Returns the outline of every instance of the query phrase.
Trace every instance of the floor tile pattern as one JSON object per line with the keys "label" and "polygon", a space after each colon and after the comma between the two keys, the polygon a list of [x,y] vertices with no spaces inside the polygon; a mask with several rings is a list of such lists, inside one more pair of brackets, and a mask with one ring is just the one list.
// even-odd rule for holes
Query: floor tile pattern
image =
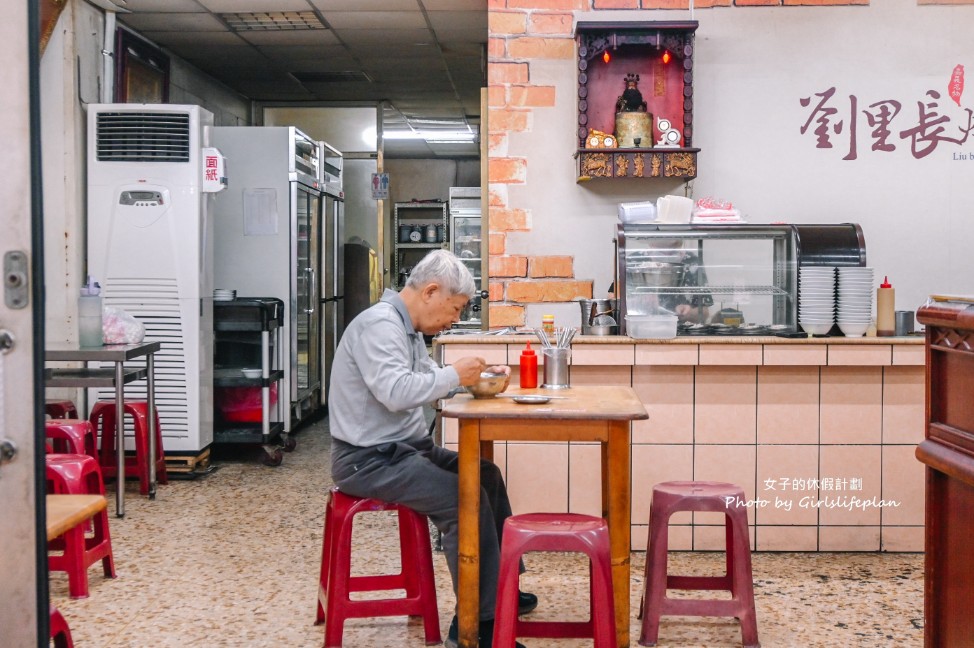
{"label": "floor tile pattern", "polygon": [[[298,446],[277,469],[260,465],[258,449],[238,447],[214,450],[216,471],[195,480],[175,480],[160,488],[155,502],[139,496],[136,481],[126,485],[126,518],[110,518],[118,579],[105,580],[99,567],[89,569],[90,598],[70,601],[64,574],[51,575],[51,601],[65,614],[78,648],[321,647],[323,629],[313,625],[321,545],[325,493],[330,484],[327,426],[324,420],[297,433]],[[905,647],[922,645],[923,559],[917,554],[839,553],[755,553],[753,563],[759,632],[763,648]],[[579,555],[529,553],[521,588],[537,593],[542,603],[532,617],[539,619],[581,619],[587,615],[587,567]],[[398,561],[394,520],[388,513],[357,516],[353,563],[356,573],[374,573],[394,569]],[[664,617],[658,646],[712,648],[740,645],[740,631],[732,619]],[[346,625],[344,645],[374,648],[424,646],[422,623],[401,618],[350,620]],[[722,566],[723,554],[672,552],[671,573],[716,573]],[[455,603],[443,555],[434,552],[442,632],[445,638]],[[635,616],[643,586],[644,553],[636,550],[632,557],[633,647],[641,626]],[[524,646],[592,646],[592,641],[525,639]]]}

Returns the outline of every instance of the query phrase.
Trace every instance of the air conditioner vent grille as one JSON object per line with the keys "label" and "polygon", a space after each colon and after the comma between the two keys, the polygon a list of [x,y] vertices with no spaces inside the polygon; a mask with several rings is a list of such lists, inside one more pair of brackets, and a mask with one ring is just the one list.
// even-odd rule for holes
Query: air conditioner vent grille
{"label": "air conditioner vent grille", "polygon": [[190,158],[190,115],[186,113],[154,112],[104,112],[97,115],[96,152],[98,161],[149,162],[188,162]]}

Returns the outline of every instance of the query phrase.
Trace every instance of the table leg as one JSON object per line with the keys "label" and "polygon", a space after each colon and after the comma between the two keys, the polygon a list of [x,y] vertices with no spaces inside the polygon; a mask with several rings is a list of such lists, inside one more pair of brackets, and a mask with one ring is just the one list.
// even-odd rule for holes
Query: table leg
{"label": "table leg", "polygon": [[116,515],[120,518],[124,517],[125,462],[124,431],[124,363],[118,360],[115,364],[115,398],[116,420],[116,453],[117,457],[116,490]]}
{"label": "table leg", "polygon": [[459,492],[459,516],[458,527],[459,543],[457,607],[458,611],[458,636],[460,648],[476,648],[478,644],[479,612],[479,575],[480,567],[479,544],[480,480],[480,421],[475,419],[460,419],[459,424],[459,462],[458,466]]}
{"label": "table leg", "polygon": [[154,382],[154,353],[147,354],[147,386],[148,424],[148,431],[149,437],[148,441],[149,453],[149,499],[155,499],[156,493],[157,478],[156,471],[156,457],[159,451],[156,445],[156,430],[155,407]]}
{"label": "table leg", "polygon": [[631,497],[630,466],[629,421],[609,421],[609,427],[607,456],[607,473],[603,471],[603,493],[608,492],[614,495],[608,500],[610,533],[610,547],[618,648],[628,648],[630,644],[629,630],[630,602]]}

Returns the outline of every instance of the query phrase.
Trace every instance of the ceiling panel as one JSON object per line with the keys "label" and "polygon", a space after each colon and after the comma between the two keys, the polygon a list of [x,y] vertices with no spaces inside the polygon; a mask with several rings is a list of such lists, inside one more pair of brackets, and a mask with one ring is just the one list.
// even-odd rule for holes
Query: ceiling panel
{"label": "ceiling panel", "polygon": [[265,31],[252,30],[239,32],[241,37],[255,45],[334,45],[339,43],[333,31],[322,29],[320,30]]}
{"label": "ceiling panel", "polygon": [[487,11],[487,0],[422,0],[425,8],[429,11],[444,11],[448,10],[457,11],[469,11],[482,12],[486,17]]}
{"label": "ceiling panel", "polygon": [[195,13],[153,13],[144,13],[118,14],[118,20],[140,32],[149,31],[186,31],[201,32],[205,31],[224,32],[228,29],[214,15],[205,12]]}
{"label": "ceiling panel", "polygon": [[487,39],[487,17],[486,12],[431,11],[427,14],[434,30],[439,34],[441,30],[446,31],[461,29],[481,30],[482,34],[482,39],[485,43]]}
{"label": "ceiling panel", "polygon": [[342,60],[349,64],[353,64],[353,59],[341,45],[323,45],[319,46],[311,45],[284,44],[262,46],[258,48],[261,53],[275,60],[288,62],[294,60],[312,59],[333,60]]}
{"label": "ceiling panel", "polygon": [[310,0],[312,5],[323,11],[346,11],[350,12],[357,11],[396,11],[419,10],[419,0]]}
{"label": "ceiling panel", "polygon": [[364,11],[338,12],[325,10],[322,13],[329,25],[335,30],[352,29],[364,30],[369,29],[427,29],[427,23],[422,13],[418,11],[388,11],[370,12]]}
{"label": "ceiling panel", "polygon": [[199,12],[201,9],[200,4],[195,0],[126,0],[123,2],[116,3],[128,11],[139,12]]}
{"label": "ceiling panel", "polygon": [[307,11],[311,8],[306,0],[198,0],[198,2],[211,12],[220,13],[262,12]]}
{"label": "ceiling panel", "polygon": [[146,31],[140,33],[146,38],[154,43],[175,49],[179,46],[186,46],[190,52],[198,50],[203,51],[226,47],[233,47],[250,48],[249,44],[236,34],[228,31],[220,32],[208,32],[202,41],[199,33],[186,31],[180,32],[167,31],[163,32]]}

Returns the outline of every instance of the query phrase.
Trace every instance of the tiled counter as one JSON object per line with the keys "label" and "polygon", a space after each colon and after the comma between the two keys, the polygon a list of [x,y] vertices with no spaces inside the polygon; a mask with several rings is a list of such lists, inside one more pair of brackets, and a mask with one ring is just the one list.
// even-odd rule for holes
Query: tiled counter
{"label": "tiled counter", "polygon": [[[923,467],[914,457],[915,446],[924,438],[924,338],[678,338],[674,340],[642,340],[576,336],[570,367],[570,384],[632,385],[645,403],[651,418],[632,424],[632,540],[634,548],[645,548],[652,484],[665,480],[723,480],[742,485],[753,505],[749,509],[753,548],[770,551],[923,551]],[[564,511],[600,514],[598,445],[512,442],[495,450],[495,459],[506,474],[515,512]],[[479,355],[490,364],[510,364],[517,385],[519,355],[528,336],[447,336],[436,341],[445,364],[465,355]],[[683,513],[673,517],[669,545],[675,549],[715,549],[723,547],[723,520],[719,514]],[[443,441],[449,447],[456,447],[456,421],[443,421]]]}

